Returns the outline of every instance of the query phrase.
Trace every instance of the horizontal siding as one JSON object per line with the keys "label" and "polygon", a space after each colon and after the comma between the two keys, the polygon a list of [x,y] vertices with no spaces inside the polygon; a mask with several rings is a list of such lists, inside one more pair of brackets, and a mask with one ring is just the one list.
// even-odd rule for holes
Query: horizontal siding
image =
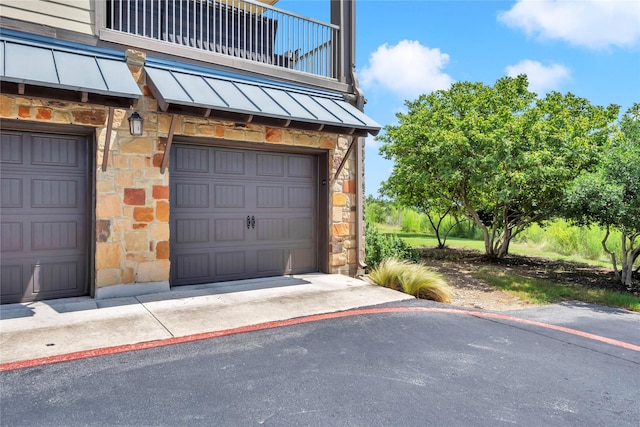
{"label": "horizontal siding", "polygon": [[93,21],[94,19],[93,1],[89,0],[73,0],[63,1],[41,0],[1,0],[2,15],[6,17],[72,31],[93,35],[94,31]]}

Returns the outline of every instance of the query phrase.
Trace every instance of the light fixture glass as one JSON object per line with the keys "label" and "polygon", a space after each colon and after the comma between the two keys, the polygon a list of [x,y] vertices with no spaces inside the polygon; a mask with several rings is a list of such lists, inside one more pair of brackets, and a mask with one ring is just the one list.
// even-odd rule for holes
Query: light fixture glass
{"label": "light fixture glass", "polygon": [[143,129],[142,127],[143,119],[138,113],[134,111],[129,118],[130,130],[131,135],[142,135]]}

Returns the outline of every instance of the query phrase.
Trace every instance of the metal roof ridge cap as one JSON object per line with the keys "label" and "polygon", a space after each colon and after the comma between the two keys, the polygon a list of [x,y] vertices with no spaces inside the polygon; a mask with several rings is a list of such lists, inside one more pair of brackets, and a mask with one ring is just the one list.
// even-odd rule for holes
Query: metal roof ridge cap
{"label": "metal roof ridge cap", "polygon": [[228,109],[230,106],[230,105],[226,100],[207,80],[207,79],[202,76],[200,76],[201,78],[204,82],[212,91],[226,106]]}
{"label": "metal roof ridge cap", "polygon": [[[367,123],[364,122],[349,111],[340,104],[335,102],[333,102],[336,106],[353,118],[358,122],[362,124],[362,126],[367,126]],[[343,102],[347,102],[347,104],[351,106],[358,111],[356,107],[348,103],[347,101],[343,101]],[[360,113],[364,114],[364,111]]]}
{"label": "metal roof ridge cap", "polygon": [[275,99],[266,91],[264,87],[259,87],[260,90],[270,99],[279,107],[284,111],[290,116],[293,117],[292,113],[290,112]]}
{"label": "metal roof ridge cap", "polygon": [[179,80],[174,74],[173,72],[169,70],[169,73],[171,76],[179,86],[181,89],[187,96],[191,101],[191,103],[195,103],[195,101],[193,97],[190,94],[184,87]]}
{"label": "metal roof ridge cap", "polygon": [[[306,111],[317,120],[318,120],[319,122],[320,118],[314,114],[300,102],[288,92],[285,92],[287,96],[288,96],[302,108]],[[307,96],[311,97],[310,95]]]}
{"label": "metal roof ridge cap", "polygon": [[[231,83],[247,100],[255,107],[258,112],[263,113],[263,110],[243,91],[235,84],[239,82],[232,81]],[[243,83],[245,82],[241,82],[239,83]],[[260,89],[259,86],[258,89]]]}
{"label": "metal roof ridge cap", "polygon": [[93,59],[96,65],[104,84],[105,88],[109,91],[111,91],[108,82],[100,65],[98,61],[98,58],[94,57]]}
{"label": "metal roof ridge cap", "polygon": [[61,86],[62,82],[60,78],[60,74],[58,70],[58,66],[55,54],[55,50],[53,49],[49,49],[49,52],[51,55],[52,60],[57,81]]}
{"label": "metal roof ridge cap", "polygon": [[326,108],[320,103],[317,101],[316,100],[314,96],[310,96],[310,97],[314,103],[316,103],[321,108],[327,112],[336,119],[337,122],[340,123],[344,124],[344,122],[338,117]]}

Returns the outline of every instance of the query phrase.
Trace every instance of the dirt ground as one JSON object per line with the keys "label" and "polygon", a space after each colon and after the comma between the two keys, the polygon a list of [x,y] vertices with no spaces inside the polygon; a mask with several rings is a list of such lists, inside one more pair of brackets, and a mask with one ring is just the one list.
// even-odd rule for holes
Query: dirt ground
{"label": "dirt ground", "polygon": [[612,270],[590,266],[584,264],[533,257],[509,256],[504,259],[490,261],[477,252],[473,251],[454,249],[429,249],[420,249],[423,262],[443,275],[453,289],[452,305],[485,309],[495,311],[503,311],[520,309],[533,306],[531,304],[503,291],[493,289],[487,284],[473,277],[473,273],[483,266],[494,266],[527,277],[535,277],[569,285],[576,284],[595,287],[614,289],[624,292],[627,290],[615,280]]}

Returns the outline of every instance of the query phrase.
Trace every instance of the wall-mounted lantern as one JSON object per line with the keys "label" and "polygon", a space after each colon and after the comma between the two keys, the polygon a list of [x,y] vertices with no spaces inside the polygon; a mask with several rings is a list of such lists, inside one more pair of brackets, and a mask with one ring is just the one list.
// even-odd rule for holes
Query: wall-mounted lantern
{"label": "wall-mounted lantern", "polygon": [[142,135],[143,131],[142,125],[143,121],[143,118],[138,114],[139,113],[134,111],[129,118],[130,130],[131,135]]}

